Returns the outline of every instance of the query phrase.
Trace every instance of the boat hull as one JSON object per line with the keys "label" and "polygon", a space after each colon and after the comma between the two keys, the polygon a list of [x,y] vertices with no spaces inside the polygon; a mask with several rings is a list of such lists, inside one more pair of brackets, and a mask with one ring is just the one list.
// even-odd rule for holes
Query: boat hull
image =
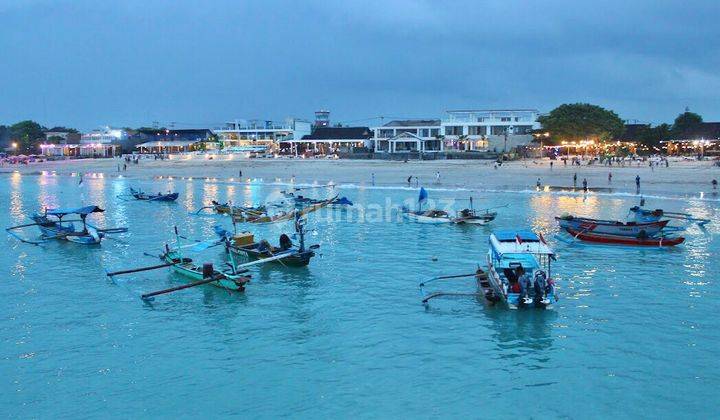
{"label": "boat hull", "polygon": [[650,237],[658,235],[667,224],[668,220],[645,223],[624,223],[617,221],[608,221],[575,217],[571,218],[556,217],[559,226],[564,229],[572,229],[577,232],[590,232],[602,235],[609,235],[631,237],[645,236]]}
{"label": "boat hull", "polygon": [[[248,261],[252,261],[274,257],[288,251],[271,252],[256,250],[256,243],[246,247],[228,246],[227,251],[231,253],[234,258],[237,257]],[[269,262],[277,265],[297,267],[302,267],[307,266],[310,262],[311,258],[315,255],[313,251],[308,251],[300,252],[292,249],[287,257],[271,261]]]}
{"label": "boat hull", "polygon": [[179,196],[179,193],[157,194],[154,195],[131,189],[131,195],[136,199],[142,201],[151,201],[172,202],[177,200]]}
{"label": "boat hull", "polygon": [[567,232],[576,238],[586,242],[601,244],[618,245],[653,247],[667,247],[679,245],[684,242],[685,237],[664,237],[642,238],[635,238],[626,236],[598,234],[594,233],[579,231],[568,227]]}
{"label": "boat hull", "polygon": [[448,216],[438,217],[431,217],[416,213],[412,212],[406,212],[402,215],[408,220],[413,221],[418,223],[433,224],[438,224],[453,223],[453,219]]}
{"label": "boat hull", "polygon": [[[204,279],[202,267],[195,265],[191,259],[187,258],[181,258],[176,252],[170,252],[164,256],[164,260],[169,263],[177,263],[170,267],[172,271],[184,277],[195,281],[199,281]],[[245,283],[249,282],[249,278],[241,275],[233,275],[229,273],[221,272],[214,269],[213,276],[222,275],[223,278],[213,282],[207,283],[213,286],[234,291],[245,291]]]}

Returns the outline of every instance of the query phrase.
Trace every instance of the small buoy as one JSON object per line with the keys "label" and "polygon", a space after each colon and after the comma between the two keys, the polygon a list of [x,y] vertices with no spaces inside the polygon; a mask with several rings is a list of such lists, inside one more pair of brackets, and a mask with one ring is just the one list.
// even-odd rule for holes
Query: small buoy
{"label": "small buoy", "polygon": [[430,259],[433,261],[438,261],[438,258],[435,256],[434,256]]}

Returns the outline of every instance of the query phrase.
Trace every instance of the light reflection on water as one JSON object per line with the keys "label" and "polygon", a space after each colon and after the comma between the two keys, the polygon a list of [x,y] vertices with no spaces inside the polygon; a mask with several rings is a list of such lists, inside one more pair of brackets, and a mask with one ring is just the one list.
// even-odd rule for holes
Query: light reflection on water
{"label": "light reflection on water", "polygon": [[[705,408],[717,388],[719,323],[714,315],[719,288],[713,274],[718,272],[718,226],[710,224],[707,232],[690,226],[686,245],[670,250],[601,247],[557,242],[554,216],[566,212],[598,218],[623,218],[636,199],[594,195],[475,193],[477,208],[506,205],[490,227],[420,225],[399,221],[394,210],[389,221],[380,209],[374,223],[360,223],[358,210],[325,212],[309,217],[307,243],[322,245],[309,268],[281,270],[268,266],[253,271],[253,280],[245,294],[232,294],[210,287],[186,290],[145,305],[138,298],[138,294],[184,283],[163,269],[107,280],[103,271],[158,263],[142,253],[157,253],[165,242],[173,242],[173,225],[192,238],[211,238],[214,224],[230,229],[229,217],[188,215],[212,200],[259,205],[266,196],[280,197],[283,187],[221,181],[179,180],[133,181],[132,185],[152,192],[177,189],[182,197],[175,203],[146,203],[116,199],[131,185],[125,178],[84,176],[83,186],[78,186],[78,177],[11,175],[0,178],[0,197],[10,211],[0,213],[3,226],[27,222],[27,214],[45,205],[58,206],[100,205],[108,211],[94,220],[104,226],[128,226],[131,231],[94,248],[59,242],[34,247],[6,238],[7,250],[0,258],[7,275],[1,276],[5,315],[0,321],[0,333],[10,391],[0,397],[11,416],[133,416],[159,388],[166,396],[145,411],[148,415],[179,416],[192,412],[276,416],[283,415],[377,417],[429,416],[426,408],[433,407],[434,416],[477,416],[478,402],[493,397],[505,400],[511,391],[536,390],[543,395],[534,401],[534,412],[573,417],[590,405],[601,415],[645,416],[681,415]],[[484,262],[488,234],[495,228],[514,228],[525,224],[542,231],[559,254],[553,269],[562,296],[554,311],[511,311],[487,306],[481,299],[467,298],[439,301],[426,308],[419,303],[417,283],[434,275],[464,273]],[[359,206],[399,204],[416,196],[416,191],[365,188],[339,190]],[[653,206],[715,218],[718,210],[714,201],[654,201]],[[275,242],[292,224],[240,227]],[[431,192],[433,200],[466,199],[469,193],[437,189]],[[505,404],[482,404],[484,416],[505,416]],[[225,255],[214,247],[196,258],[221,264]],[[473,291],[468,283],[450,282],[438,286],[445,290]],[[191,390],[199,382],[214,390],[198,400]],[[100,390],[111,399],[88,398],[87,389]],[[307,195],[325,197],[333,191],[321,188]],[[676,400],[677,388],[692,397]]]}

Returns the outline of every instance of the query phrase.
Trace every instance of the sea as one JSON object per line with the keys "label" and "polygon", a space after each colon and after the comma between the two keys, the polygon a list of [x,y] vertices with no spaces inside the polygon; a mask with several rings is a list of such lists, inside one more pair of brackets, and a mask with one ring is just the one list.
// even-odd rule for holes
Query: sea
{"label": "sea", "polygon": [[[445,188],[440,184],[425,185],[431,201],[424,206],[458,210],[469,206],[498,212],[496,220],[487,226],[431,225],[403,221],[398,208],[417,205],[418,188],[347,184],[295,190],[311,198],[345,196],[355,205],[344,209],[325,209],[308,215],[306,244],[320,246],[308,267],[295,268],[272,264],[251,268],[252,279],[243,294],[205,285],[159,296],[147,303],[139,295],[187,283],[167,268],[108,278],[105,272],[160,264],[157,256],[165,245],[176,246],[175,226],[184,244],[215,239],[215,225],[232,231],[231,219],[202,209],[213,200],[241,205],[282,202],[291,185],[275,180],[232,180],[182,177],[135,180],[101,174],[67,175],[45,173],[0,175],[0,227],[32,223],[30,215],[45,208],[99,206],[106,212],[90,215],[88,221],[100,227],[128,227],[128,232],[108,236],[100,245],[86,246],[53,239],[36,246],[6,235],[0,261],[0,416],[7,418],[633,418],[712,418],[720,399],[719,224],[720,201],[714,195],[660,195],[648,198],[647,207],[690,213],[712,221],[703,228],[695,224],[679,224],[686,243],[668,249],[587,245],[560,234],[554,217],[565,213],[590,217],[623,220],[639,197],[608,192],[477,190]],[[419,283],[436,276],[470,273],[485,265],[489,236],[495,229],[526,229],[542,233],[558,255],[552,271],[560,298],[550,310],[512,310],[471,295],[476,291],[473,279],[438,280],[427,288],[469,295],[434,299],[423,305]],[[234,227],[276,244],[281,233],[293,234],[293,222],[267,225],[238,224]],[[181,197],[174,203],[132,201],[126,196],[129,186],[154,192],[178,191]],[[188,257],[220,267],[226,262],[223,248],[218,246],[201,250],[186,248]],[[24,239],[38,240],[39,231],[33,226],[15,232]]]}

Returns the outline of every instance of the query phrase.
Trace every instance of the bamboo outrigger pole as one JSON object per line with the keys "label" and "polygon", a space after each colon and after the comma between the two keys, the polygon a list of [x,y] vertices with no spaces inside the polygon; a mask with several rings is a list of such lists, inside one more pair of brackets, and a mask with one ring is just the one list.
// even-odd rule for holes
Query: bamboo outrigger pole
{"label": "bamboo outrigger pole", "polygon": [[157,291],[152,292],[141,295],[142,300],[153,300],[152,298],[155,296],[194,287],[213,282],[223,279],[225,276],[221,274],[217,274],[208,278],[195,282],[174,287]]}

